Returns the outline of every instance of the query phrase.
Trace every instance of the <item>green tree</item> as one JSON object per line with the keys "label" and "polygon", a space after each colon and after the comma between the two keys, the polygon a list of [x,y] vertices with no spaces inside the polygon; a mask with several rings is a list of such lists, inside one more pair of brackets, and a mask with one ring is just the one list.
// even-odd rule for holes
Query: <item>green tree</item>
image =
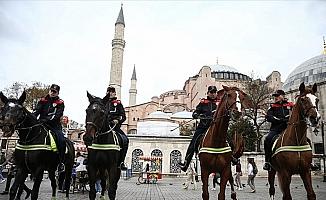
{"label": "green tree", "polygon": [[243,117],[245,118],[241,118],[235,122],[231,123],[228,130],[228,134],[229,142],[231,139],[233,134],[235,133],[242,134],[245,140],[245,151],[255,151],[255,145],[257,140],[257,136],[253,124],[249,118]]}

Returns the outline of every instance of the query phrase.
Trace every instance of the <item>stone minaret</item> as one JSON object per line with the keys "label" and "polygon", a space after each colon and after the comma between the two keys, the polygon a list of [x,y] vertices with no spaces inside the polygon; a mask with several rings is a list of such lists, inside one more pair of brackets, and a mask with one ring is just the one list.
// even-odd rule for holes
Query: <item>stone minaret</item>
{"label": "stone minaret", "polygon": [[324,45],[323,54],[326,55],[326,46],[325,37],[323,35],[323,39]]}
{"label": "stone minaret", "polygon": [[137,80],[136,75],[135,64],[134,67],[131,79],[131,84],[129,92],[129,106],[137,105],[136,104],[136,99],[137,91],[136,86]]}
{"label": "stone minaret", "polygon": [[112,41],[112,53],[111,64],[110,81],[109,85],[114,87],[116,88],[117,96],[118,99],[121,99],[121,87],[122,77],[123,57],[124,49],[125,45],[124,34],[125,25],[123,11],[122,4],[120,10],[119,15],[115,24],[115,31],[114,38]]}

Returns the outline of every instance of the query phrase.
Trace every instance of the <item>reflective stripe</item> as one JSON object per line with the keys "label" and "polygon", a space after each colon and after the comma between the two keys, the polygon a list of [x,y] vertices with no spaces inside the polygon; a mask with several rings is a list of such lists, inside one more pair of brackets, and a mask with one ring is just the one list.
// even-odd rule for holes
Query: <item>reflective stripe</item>
{"label": "reflective stripe", "polygon": [[113,150],[120,151],[120,147],[119,145],[111,144],[93,144],[87,148],[89,148],[89,149],[104,150]]}
{"label": "reflective stripe", "polygon": [[47,150],[51,151],[52,149],[50,145],[40,145],[42,144],[38,145],[23,145],[17,144],[16,147],[16,149],[21,150],[29,151],[36,150]]}
{"label": "reflective stripe", "polygon": [[275,152],[272,156],[272,157],[276,155],[277,153],[285,151],[296,152],[308,151],[312,151],[311,147],[309,146],[311,145],[304,145],[302,146],[284,146],[277,148]]}
{"label": "reflective stripe", "polygon": [[199,151],[199,153],[210,153],[219,154],[231,152],[231,147],[216,148],[202,147]]}

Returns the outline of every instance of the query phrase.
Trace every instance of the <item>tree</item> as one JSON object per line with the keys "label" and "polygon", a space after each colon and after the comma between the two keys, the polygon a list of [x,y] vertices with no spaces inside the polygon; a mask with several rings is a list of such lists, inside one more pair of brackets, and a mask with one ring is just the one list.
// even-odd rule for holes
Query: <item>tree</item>
{"label": "tree", "polygon": [[5,88],[4,90],[4,94],[11,98],[18,98],[24,90],[26,91],[27,95],[24,105],[27,107],[25,108],[33,109],[33,108],[37,102],[38,99],[47,94],[50,86],[42,83],[40,82],[33,82],[31,87],[26,84],[21,82],[14,82],[13,85],[8,88]]}
{"label": "tree", "polygon": [[254,80],[253,78],[251,79],[245,83],[245,90],[247,94],[253,103],[253,107],[245,113],[247,117],[252,120],[253,125],[255,129],[256,134],[257,144],[256,142],[257,147],[256,151],[260,152],[261,150],[260,148],[262,135],[261,132],[262,125],[266,122],[264,117],[263,119],[261,115],[264,115],[269,107],[269,99],[271,92],[272,94],[272,89],[268,87],[267,83],[266,81],[262,81],[259,79]]}
{"label": "tree", "polygon": [[235,122],[230,124],[228,131],[228,137],[230,142],[231,139],[233,134],[237,133],[238,134],[242,134],[245,140],[245,151],[255,151],[255,145],[257,140],[257,136],[253,125],[250,119],[246,117],[242,118],[241,118]]}

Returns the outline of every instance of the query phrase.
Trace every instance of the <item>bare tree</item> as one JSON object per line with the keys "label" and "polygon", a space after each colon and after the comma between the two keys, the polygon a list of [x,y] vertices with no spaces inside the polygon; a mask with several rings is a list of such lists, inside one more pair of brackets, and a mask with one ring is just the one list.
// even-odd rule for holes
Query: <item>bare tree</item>
{"label": "bare tree", "polygon": [[245,89],[248,96],[249,96],[253,103],[253,108],[249,110],[251,111],[246,112],[246,116],[251,119],[255,129],[257,141],[256,146],[257,144],[257,151],[260,152],[261,150],[260,148],[262,135],[261,131],[262,125],[267,121],[261,116],[266,114],[266,112],[269,107],[269,98],[272,91],[267,85],[267,81],[262,81],[259,79],[254,80],[252,77],[245,85]]}

